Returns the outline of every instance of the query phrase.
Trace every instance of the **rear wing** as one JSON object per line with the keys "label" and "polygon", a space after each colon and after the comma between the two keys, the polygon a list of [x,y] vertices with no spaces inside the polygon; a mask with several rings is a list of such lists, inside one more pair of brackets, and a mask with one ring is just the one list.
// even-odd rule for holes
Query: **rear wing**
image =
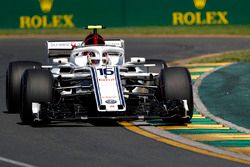
{"label": "rear wing", "polygon": [[[72,41],[47,41],[47,53],[49,58],[58,57],[70,57],[70,55],[73,49],[77,47],[81,47],[85,46],[84,42],[79,40],[74,40]],[[119,47],[124,49],[125,47],[124,40],[120,39],[107,39],[109,40],[105,40],[105,46],[110,46]]]}
{"label": "rear wing", "polygon": [[74,47],[81,46],[83,42],[81,41],[47,41],[47,49],[48,57],[69,57]]}

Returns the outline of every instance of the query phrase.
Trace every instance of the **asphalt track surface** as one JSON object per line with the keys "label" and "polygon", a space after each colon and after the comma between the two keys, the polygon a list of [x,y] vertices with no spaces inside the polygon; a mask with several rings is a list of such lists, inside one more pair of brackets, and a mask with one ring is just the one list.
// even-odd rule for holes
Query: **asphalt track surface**
{"label": "asphalt track surface", "polygon": [[[45,62],[46,58],[46,51],[44,45],[45,39],[36,39],[29,38],[25,39],[0,39],[0,59],[1,63],[0,70],[0,89],[1,93],[0,104],[0,166],[12,167],[21,165],[17,163],[13,165],[10,160],[13,160],[35,166],[58,166],[62,167],[71,166],[89,166],[93,167],[98,166],[120,167],[131,166],[163,166],[165,167],[170,166],[187,167],[200,166],[205,167],[216,166],[233,167],[248,166],[233,162],[188,151],[173,147],[136,134],[114,123],[108,123],[99,125],[84,122],[56,123],[46,127],[33,127],[20,124],[19,114],[10,114],[6,112],[5,101],[5,73],[7,66],[10,61],[23,60],[32,60]],[[126,56],[143,56],[149,58],[160,58],[169,61],[180,59],[192,56],[197,56],[210,53],[214,53],[232,50],[246,49],[250,48],[250,38],[167,38],[141,39],[133,38],[126,40]],[[9,158],[4,162],[3,158]]]}

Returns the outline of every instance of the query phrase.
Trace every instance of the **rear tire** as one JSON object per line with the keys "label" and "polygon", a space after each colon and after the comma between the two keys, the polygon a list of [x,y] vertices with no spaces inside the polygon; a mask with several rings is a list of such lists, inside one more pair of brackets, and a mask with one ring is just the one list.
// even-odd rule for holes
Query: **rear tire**
{"label": "rear tire", "polygon": [[20,114],[21,119],[24,124],[29,124],[33,123],[34,117],[32,111],[32,102],[34,102],[42,104],[47,104],[52,101],[53,89],[53,77],[52,73],[48,70],[40,69],[29,69],[24,72],[22,79],[22,102]]}
{"label": "rear tire", "polygon": [[177,119],[179,120],[177,121],[185,122],[189,122],[193,115],[193,95],[191,77],[189,72],[186,68],[180,67],[168,67],[170,68],[165,68],[161,71],[160,78],[160,88],[161,100],[165,102],[169,100],[187,100],[188,108],[187,114],[188,118],[182,118],[182,116],[185,116],[185,112],[181,113],[181,117]]}
{"label": "rear tire", "polygon": [[6,105],[9,113],[18,113],[20,109],[21,91],[21,79],[23,74],[26,69],[39,68],[37,69],[41,68],[41,63],[37,62],[25,61],[15,61],[17,62],[12,62],[10,63],[6,72]]}

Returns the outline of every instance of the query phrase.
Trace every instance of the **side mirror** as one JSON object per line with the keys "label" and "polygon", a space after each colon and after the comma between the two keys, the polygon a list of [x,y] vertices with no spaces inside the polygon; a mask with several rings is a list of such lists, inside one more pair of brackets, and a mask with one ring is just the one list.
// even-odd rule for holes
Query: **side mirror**
{"label": "side mirror", "polygon": [[68,58],[53,58],[53,62],[52,60],[53,64],[64,64],[68,63]]}
{"label": "side mirror", "polygon": [[146,59],[142,57],[131,57],[130,62],[130,63],[139,64],[145,63]]}

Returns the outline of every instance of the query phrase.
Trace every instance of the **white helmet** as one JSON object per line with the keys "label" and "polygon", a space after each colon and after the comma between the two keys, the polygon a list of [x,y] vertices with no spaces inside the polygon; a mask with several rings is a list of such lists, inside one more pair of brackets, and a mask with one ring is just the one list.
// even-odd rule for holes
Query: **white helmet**
{"label": "white helmet", "polygon": [[85,57],[86,55],[87,57],[89,66],[90,65],[108,65],[109,61],[108,55],[107,53],[103,53],[101,57],[100,54],[98,54],[94,52],[85,52],[83,53]]}

